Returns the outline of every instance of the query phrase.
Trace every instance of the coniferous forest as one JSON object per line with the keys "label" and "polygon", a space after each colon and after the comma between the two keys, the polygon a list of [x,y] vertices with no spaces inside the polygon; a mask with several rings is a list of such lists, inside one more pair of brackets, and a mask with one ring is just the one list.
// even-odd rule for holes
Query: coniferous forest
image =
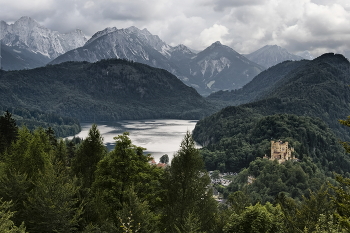
{"label": "coniferous forest", "polygon": [[[270,68],[254,78],[252,82],[237,91],[223,91],[204,98],[165,71],[123,60],[105,60],[92,64],[84,62],[71,62],[29,70],[5,72],[0,72],[3,104],[0,109],[0,228],[2,232],[82,232],[86,233],[113,232],[238,232],[350,232],[350,146],[348,142],[350,138],[350,117],[349,61],[341,55],[326,54],[311,61],[285,62]],[[104,119],[141,119],[146,117],[167,118],[175,117],[193,119],[201,118],[193,131],[186,134],[169,164],[158,166],[152,163],[152,156],[144,153],[146,149],[133,144],[127,132],[115,136],[115,148],[107,151],[97,125],[93,124],[86,138],[61,139],[81,130],[79,120]],[[293,159],[282,162],[270,159],[271,141],[288,142],[293,149]],[[170,158],[165,154],[160,160],[167,164]],[[195,147],[195,141],[203,146],[200,150]],[[225,107],[214,114],[210,114],[221,107]],[[22,80],[17,85],[14,79]],[[222,179],[230,180],[226,185]]]}
{"label": "coniferous forest", "polygon": [[[114,149],[108,152],[103,144],[103,139],[96,125],[92,126],[87,137],[83,140],[67,140],[57,139],[54,130],[41,128],[30,130],[26,127],[18,127],[10,112],[6,112],[0,119],[0,153],[1,157],[0,194],[1,232],[348,232],[350,228],[349,214],[350,184],[346,169],[339,168],[339,174],[327,174],[332,168],[325,154],[319,154],[319,160],[314,156],[306,156],[310,148],[304,148],[305,155],[297,162],[290,161],[280,164],[276,161],[257,159],[252,162],[236,176],[234,183],[227,188],[230,192],[226,202],[217,202],[213,197],[212,187],[208,173],[204,168],[204,163],[200,150],[196,149],[191,133],[187,133],[171,162],[165,169],[150,163],[151,157],[142,153],[145,149],[133,144],[127,132],[115,137],[116,144]],[[327,132],[327,127],[311,119],[285,115],[279,115],[261,121],[261,125],[283,122],[298,124],[301,128],[307,123]],[[321,151],[333,146],[339,148],[329,132],[329,136],[322,139],[325,146],[318,149]],[[255,181],[248,186],[247,182],[247,174],[254,175]],[[346,155],[340,155],[339,163],[347,163]],[[260,133],[253,130],[252,134],[257,138]],[[297,139],[293,144],[299,151]],[[349,125],[349,120],[344,120],[342,124]],[[344,142],[344,146],[348,151],[349,145]],[[326,143],[335,143],[327,147]],[[326,164],[321,160],[326,157]]]}

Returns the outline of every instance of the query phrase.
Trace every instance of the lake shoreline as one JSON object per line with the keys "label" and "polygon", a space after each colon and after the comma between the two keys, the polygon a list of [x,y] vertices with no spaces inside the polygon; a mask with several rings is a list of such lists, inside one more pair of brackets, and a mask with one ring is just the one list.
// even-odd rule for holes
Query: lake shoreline
{"label": "lake shoreline", "polygon": [[[105,121],[95,122],[97,125],[102,137],[104,138],[104,144],[107,146],[108,150],[112,150],[115,146],[115,142],[113,138],[125,132],[129,132],[133,144],[140,147],[146,148],[145,153],[150,153],[157,163],[160,157],[168,153],[170,160],[179,148],[182,140],[187,131],[192,131],[194,128],[198,120],[167,119],[146,119],[144,120],[133,120],[111,121]],[[73,136],[67,137],[69,139],[76,137],[84,138],[87,136],[93,122],[81,122],[81,132]]]}

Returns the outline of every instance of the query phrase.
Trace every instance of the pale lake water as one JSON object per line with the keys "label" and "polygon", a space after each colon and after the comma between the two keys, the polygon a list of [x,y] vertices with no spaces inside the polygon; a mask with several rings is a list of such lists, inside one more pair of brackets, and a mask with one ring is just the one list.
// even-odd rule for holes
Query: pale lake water
{"label": "pale lake water", "polygon": [[[170,161],[172,158],[174,153],[179,150],[181,142],[187,131],[192,132],[197,121],[195,120],[160,119],[152,120],[129,120],[113,122],[98,122],[96,123],[101,134],[104,139],[104,143],[110,151],[114,148],[115,142],[113,138],[114,137],[123,133],[124,132],[128,132],[130,133],[129,137],[134,145],[146,148],[146,152],[151,154],[157,163],[160,157],[165,154],[169,155]],[[87,136],[92,123],[81,123],[82,131],[78,134],[74,136],[84,138]],[[198,149],[201,146],[196,145]],[[74,137],[71,135],[70,139]]]}

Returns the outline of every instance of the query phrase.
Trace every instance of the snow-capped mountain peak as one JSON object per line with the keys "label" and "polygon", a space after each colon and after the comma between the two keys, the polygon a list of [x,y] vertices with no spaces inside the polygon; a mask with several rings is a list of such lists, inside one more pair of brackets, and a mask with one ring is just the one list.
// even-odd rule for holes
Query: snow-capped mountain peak
{"label": "snow-capped mountain peak", "polygon": [[13,24],[8,24],[4,22],[1,23],[1,38],[2,42],[8,46],[17,46],[21,48],[25,48],[31,52],[35,53],[39,53],[51,59],[55,58],[60,55],[70,50],[84,45],[87,39],[81,30],[77,30],[64,34],[62,34],[56,31],[53,31],[42,26],[34,20],[27,16],[22,17]]}

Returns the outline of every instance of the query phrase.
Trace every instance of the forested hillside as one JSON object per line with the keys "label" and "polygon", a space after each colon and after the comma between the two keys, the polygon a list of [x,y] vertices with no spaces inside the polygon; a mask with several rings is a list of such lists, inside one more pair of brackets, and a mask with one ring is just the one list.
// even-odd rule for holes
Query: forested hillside
{"label": "forested hillside", "polygon": [[30,110],[23,108],[16,108],[0,106],[0,113],[2,116],[7,110],[16,121],[19,127],[24,126],[31,130],[41,127],[42,128],[51,128],[55,133],[56,137],[65,137],[79,133],[81,130],[80,124],[78,120],[73,118],[60,116],[56,114],[52,113],[35,110]]}
{"label": "forested hillside", "polygon": [[246,103],[258,100],[261,96],[263,94],[274,88],[275,84],[281,79],[284,79],[285,76],[292,71],[307,64],[310,61],[304,60],[300,61],[286,61],[265,70],[259,74],[251,81],[245,85],[240,89],[233,90],[229,91],[219,91],[212,94],[208,97],[209,100],[216,101],[223,101],[227,105],[237,105]]}
{"label": "forested hillside", "polygon": [[300,159],[307,157],[312,158],[314,164],[326,172],[335,172],[343,174],[350,171],[350,158],[345,153],[337,138],[331,130],[320,119],[308,117],[285,114],[280,114],[265,116],[256,113],[251,109],[246,109],[242,107],[231,107],[221,111],[214,115],[198,122],[193,132],[194,139],[203,145],[206,145],[202,152],[208,170],[220,170],[223,172],[238,172],[243,168],[248,167],[250,163],[258,157],[262,158],[265,154],[269,156],[271,145],[270,140],[277,140],[288,141],[295,150],[295,156]]}
{"label": "forested hillside", "polygon": [[282,63],[271,68],[256,77],[251,83],[240,90],[231,93],[225,92],[218,93],[216,97],[214,94],[211,98],[215,98],[217,102],[222,98],[228,101],[226,105],[237,103],[248,103],[240,107],[247,109],[265,116],[280,113],[284,113],[300,115],[304,116],[317,117],[325,121],[338,137],[344,140],[349,140],[350,136],[349,131],[339,124],[338,120],[350,115],[350,90],[349,86],[350,82],[350,63],[343,55],[335,54],[325,54],[311,61],[287,62]]}
{"label": "forested hillside", "polygon": [[[216,187],[228,197],[231,192],[244,192],[251,202],[259,202],[274,201],[281,192],[289,198],[302,200],[304,196],[310,195],[310,191],[317,192],[327,181],[334,183],[334,172],[349,177],[350,173],[350,158],[340,144],[340,140],[349,140],[349,129],[343,125],[339,123],[339,119],[345,119],[350,113],[350,71],[349,61],[341,55],[326,54],[309,62],[305,61],[297,62],[285,62],[269,69],[254,79],[250,85],[246,85],[241,91],[231,92],[237,96],[237,100],[248,101],[251,97],[257,101],[236,106],[229,106],[214,114],[199,121],[193,132],[194,139],[204,146],[201,150],[207,169],[238,173],[228,188],[220,186]],[[280,163],[261,158],[265,155],[270,158],[272,140],[286,142],[296,150],[292,154],[297,160]],[[249,175],[251,183],[247,184]]]}
{"label": "forested hillside", "polygon": [[91,64],[87,62],[69,62],[57,65],[49,65],[45,67],[29,70],[0,72],[0,96],[2,105],[32,109],[36,109],[64,116],[72,117],[87,121],[98,120],[138,119],[153,118],[177,118],[198,119],[215,111],[214,107],[206,101],[192,88],[188,87],[179,80],[175,76],[164,70],[153,68],[149,66],[124,60],[112,59]]}
{"label": "forested hillside", "polygon": [[[311,161],[320,157],[305,157],[299,162],[288,161],[282,164],[265,159],[257,159],[239,174],[227,189],[232,192],[224,204],[214,200],[209,175],[203,168],[204,164],[201,155],[188,131],[171,162],[164,169],[151,164],[152,157],[143,153],[145,149],[133,144],[127,132],[115,137],[116,143],[114,149],[108,153],[103,143],[103,139],[96,125],[92,125],[87,137],[81,141],[57,140],[50,129],[37,129],[31,132],[26,127],[18,128],[14,119],[7,113],[0,117],[0,214],[2,218],[0,225],[1,232],[36,233],[47,232],[82,233],[103,232],[110,233],[141,232],[171,232],[235,233],[266,232],[285,233],[306,232],[311,233],[348,232],[350,216],[348,212],[350,196],[348,189],[350,185],[350,180],[339,175],[334,179],[326,176],[324,172]],[[310,124],[321,129],[313,130],[321,134],[328,131],[318,121],[310,118],[282,115],[265,118],[260,122],[260,126],[289,122],[284,127],[295,125],[303,126]],[[247,175],[254,176],[252,184],[247,184]],[[333,143],[326,140],[327,135],[322,143]],[[297,141],[292,144],[298,148]]]}

